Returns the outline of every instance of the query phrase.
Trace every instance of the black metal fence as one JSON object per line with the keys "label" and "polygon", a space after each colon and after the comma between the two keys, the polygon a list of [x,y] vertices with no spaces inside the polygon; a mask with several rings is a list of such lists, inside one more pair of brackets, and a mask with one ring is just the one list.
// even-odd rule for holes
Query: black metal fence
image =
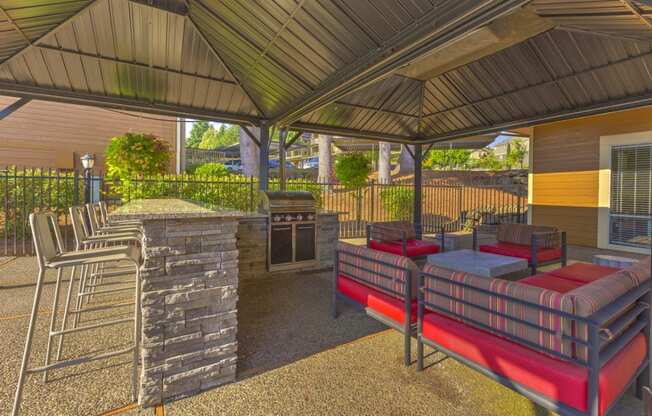
{"label": "black metal fence", "polygon": [[[83,203],[86,183],[81,173],[59,171],[54,169],[40,169],[8,167],[0,170],[0,255],[20,256],[33,254],[28,218],[31,212],[49,210],[57,213],[63,236],[69,243],[73,237],[69,215],[69,207]],[[121,181],[108,181],[101,175],[96,175],[87,183],[92,200],[102,199],[108,202],[110,209],[130,200],[146,198],[180,198],[248,212],[257,210],[259,199],[257,179],[236,176],[224,177],[202,177],[194,175],[166,175]],[[503,222],[526,222],[527,190],[525,186],[481,186],[423,185],[422,221],[424,233],[436,233],[444,225],[448,231],[455,231],[470,227],[474,221],[491,225]],[[340,212],[340,238],[363,237],[367,222],[397,220],[413,220],[413,206],[414,186],[404,184],[379,184],[372,181],[360,189],[349,189],[337,183],[319,183],[302,180],[288,180],[286,190],[304,190],[312,193],[321,209]],[[269,186],[270,190],[279,190],[278,179],[271,179]]]}

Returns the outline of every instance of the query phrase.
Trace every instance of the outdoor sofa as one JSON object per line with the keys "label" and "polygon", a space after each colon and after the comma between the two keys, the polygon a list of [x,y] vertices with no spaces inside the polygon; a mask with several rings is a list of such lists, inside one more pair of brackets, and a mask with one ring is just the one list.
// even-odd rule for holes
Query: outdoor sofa
{"label": "outdoor sofa", "polygon": [[[560,263],[565,267],[567,263],[567,254],[566,233],[554,227],[546,226],[538,226],[516,223],[502,223],[498,225],[497,243],[479,245],[479,251],[489,253],[526,259],[531,269],[531,274],[536,274],[538,266]],[[477,227],[473,228],[473,249],[478,249]]]}
{"label": "outdoor sofa", "polygon": [[364,310],[368,315],[388,326],[404,334],[404,362],[407,367],[411,362],[411,338],[416,332],[416,303],[417,283],[419,270],[413,261],[406,257],[365,247],[339,242],[335,252],[332,300],[332,317],[337,318],[337,306],[340,299]]}
{"label": "outdoor sofa", "polygon": [[407,221],[390,221],[386,222],[376,222],[367,225],[366,230],[367,247],[377,250],[390,253],[404,256],[410,258],[418,258],[444,251],[440,248],[444,246],[444,233],[442,228],[442,244],[441,246],[431,241],[417,239],[416,232],[413,224]]}
{"label": "outdoor sofa", "polygon": [[587,264],[573,265],[542,274],[529,277],[517,282],[488,278],[449,270],[426,264],[420,278],[418,294],[417,365],[419,371],[424,367],[424,343],[473,368],[549,409],[562,415],[579,415],[602,416],[607,414],[629,386],[636,382],[639,390],[648,383],[650,327],[650,256],[629,268],[620,270]]}

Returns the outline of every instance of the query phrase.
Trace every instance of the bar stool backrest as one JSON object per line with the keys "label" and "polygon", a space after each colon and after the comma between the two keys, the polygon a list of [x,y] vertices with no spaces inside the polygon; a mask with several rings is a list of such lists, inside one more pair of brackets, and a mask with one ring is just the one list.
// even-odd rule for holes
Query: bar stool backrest
{"label": "bar stool backrest", "polygon": [[105,201],[100,201],[97,203],[100,213],[100,220],[101,218],[102,225],[107,226],[108,224],[108,210],[107,205]]}
{"label": "bar stool backrest", "polygon": [[76,249],[78,250],[83,248],[83,242],[89,238],[89,233],[85,219],[86,208],[83,206],[74,206],[70,207],[70,211],[71,221],[76,242]]}
{"label": "bar stool backrest", "polygon": [[87,203],[86,208],[88,215],[89,222],[92,235],[95,235],[99,233],[100,228],[100,224],[98,220],[97,212],[94,205],[95,204]]}
{"label": "bar stool backrest", "polygon": [[56,256],[64,252],[63,242],[56,216],[51,212],[36,212],[29,215],[29,220],[32,234],[38,260],[40,265],[46,265]]}

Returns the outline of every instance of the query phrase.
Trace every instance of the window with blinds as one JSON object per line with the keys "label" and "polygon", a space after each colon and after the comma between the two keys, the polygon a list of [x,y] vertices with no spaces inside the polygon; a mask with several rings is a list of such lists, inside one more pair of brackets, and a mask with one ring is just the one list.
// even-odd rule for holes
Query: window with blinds
{"label": "window with blinds", "polygon": [[634,145],[612,147],[611,174],[610,231],[609,236],[611,244],[639,247],[648,246],[651,233],[652,221],[652,145]]}

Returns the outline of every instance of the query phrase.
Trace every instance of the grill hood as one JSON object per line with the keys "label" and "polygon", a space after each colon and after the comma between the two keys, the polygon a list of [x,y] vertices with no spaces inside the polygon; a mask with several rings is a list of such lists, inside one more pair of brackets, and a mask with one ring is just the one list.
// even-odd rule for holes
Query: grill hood
{"label": "grill hood", "polygon": [[283,211],[315,211],[316,207],[316,201],[310,192],[304,191],[293,191],[291,192],[263,192],[261,195],[259,210],[264,213]]}

